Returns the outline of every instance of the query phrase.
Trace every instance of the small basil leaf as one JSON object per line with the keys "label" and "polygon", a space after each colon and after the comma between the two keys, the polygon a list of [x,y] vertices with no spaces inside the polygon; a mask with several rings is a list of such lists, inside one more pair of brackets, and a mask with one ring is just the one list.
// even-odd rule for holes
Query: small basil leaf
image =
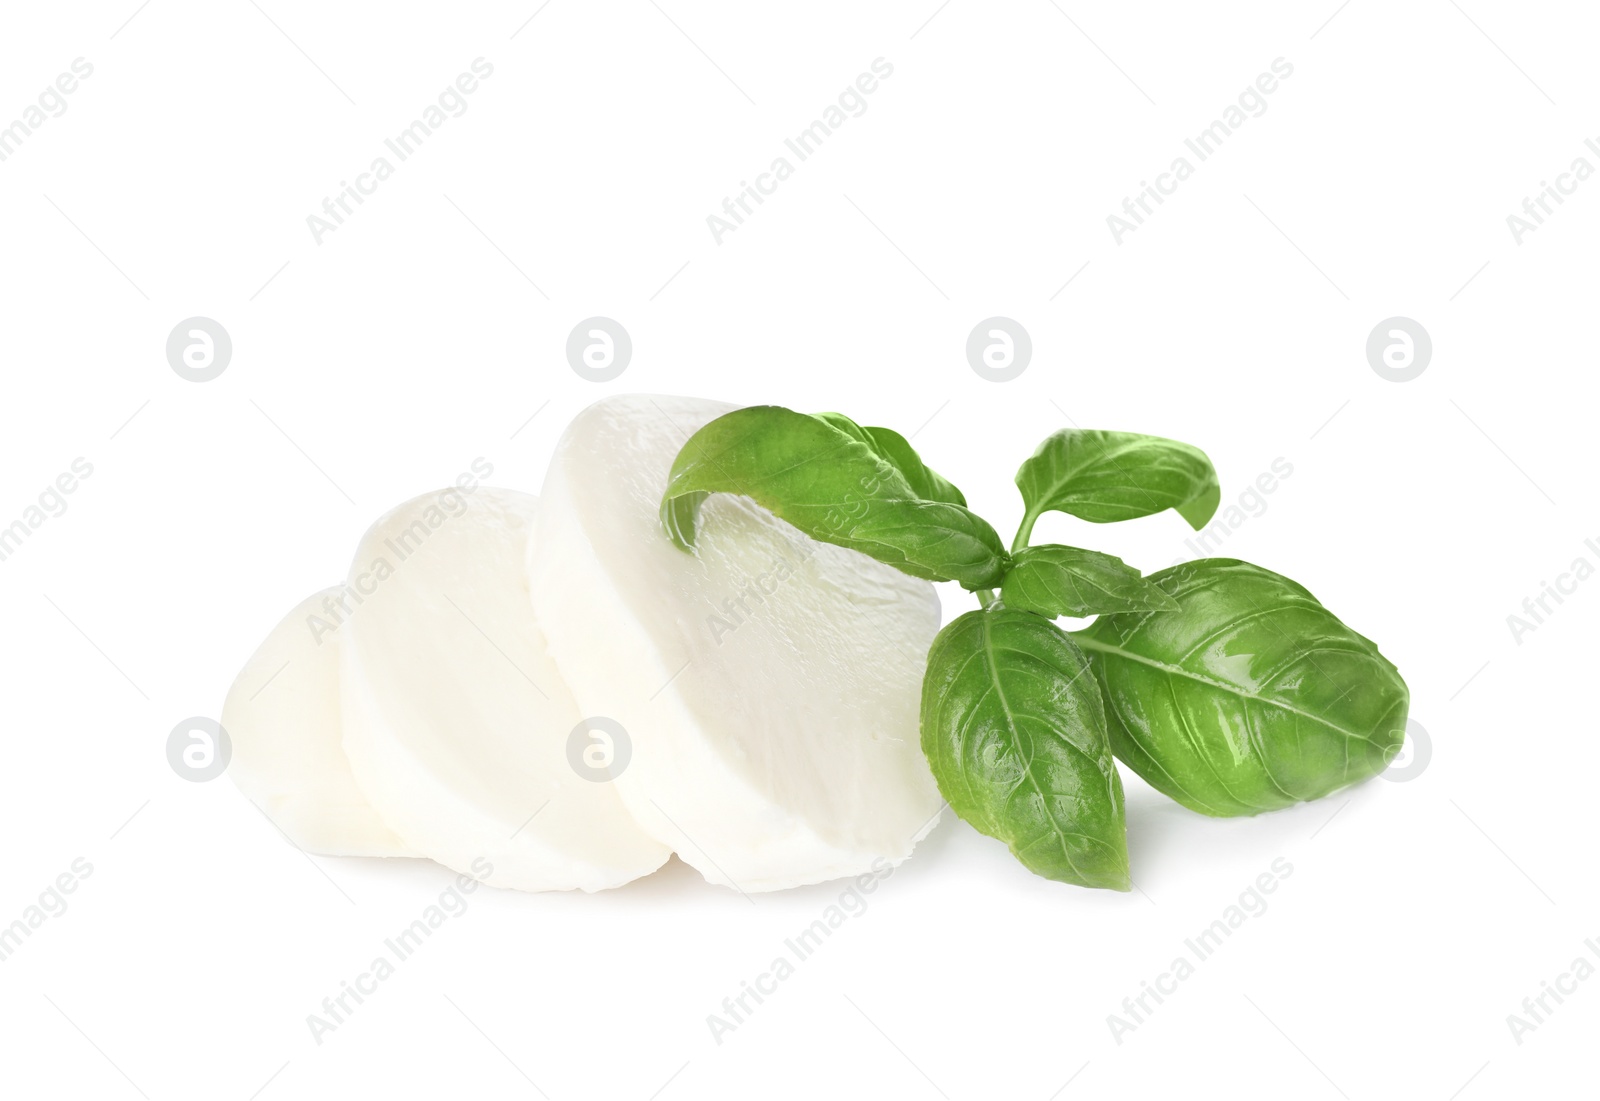
{"label": "small basil leaf", "polygon": [[956,580],[971,590],[998,586],[1009,559],[994,528],[962,505],[920,497],[899,467],[881,454],[864,429],[774,406],[757,406],[731,412],[705,425],[688,440],[675,459],[661,506],[662,525],[682,548],[692,549],[699,506],[710,492],[723,492],[747,496],[815,539],[857,550],[911,575],[931,581]]}
{"label": "small basil leaf", "polygon": [[956,813],[984,834],[1003,840],[1026,867],[1045,878],[1087,886],[1129,890],[1123,791],[1107,739],[1102,697],[1085,657],[1062,631],[1033,613],[1001,607],[967,613],[946,626],[933,641],[924,680],[921,710],[921,743],[942,794]]}
{"label": "small basil leaf", "polygon": [[1117,557],[1099,552],[1059,545],[1041,545],[1024,549],[1015,555],[1014,564],[1002,581],[1001,596],[1006,605],[1047,616],[1085,616],[1103,613],[1138,611],[1169,611],[1179,608],[1175,600]]}
{"label": "small basil leaf", "polygon": [[905,438],[891,429],[880,427],[869,427],[864,430],[870,436],[878,453],[886,458],[901,471],[916,494],[923,499],[947,503],[965,507],[968,502],[960,489],[923,463],[917,453]]}
{"label": "small basil leaf", "polygon": [[965,506],[967,502],[961,490],[925,465],[907,439],[890,429],[881,427],[862,427],[845,415],[837,413],[819,413],[813,415],[868,445],[883,459],[892,464],[906,479],[915,494],[921,499]]}
{"label": "small basil leaf", "polygon": [[1019,470],[1016,478],[1029,518],[1046,511],[1062,511],[1094,523],[1106,523],[1142,517],[1173,508],[1197,531],[1209,521],[1220,503],[1220,490],[1215,470],[1203,450],[1172,440],[1126,432],[1068,429],[1049,436]]}
{"label": "small basil leaf", "polygon": [[1401,747],[1410,694],[1398,671],[1369,640],[1347,627],[1301,586],[1273,572],[1236,560],[1207,558],[1161,571],[1148,578],[1179,602],[1178,612],[1107,614],[1073,637],[1088,654],[1106,697],[1111,743],[1118,757],[1153,786],[1191,809],[1214,816],[1252,815],[1320,797],[1380,773]]}

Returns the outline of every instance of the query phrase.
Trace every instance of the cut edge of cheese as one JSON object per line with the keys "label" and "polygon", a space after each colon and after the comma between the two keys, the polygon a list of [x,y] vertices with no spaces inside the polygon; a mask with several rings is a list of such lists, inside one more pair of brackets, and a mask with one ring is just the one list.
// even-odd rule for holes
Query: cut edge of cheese
{"label": "cut edge of cheese", "polygon": [[[603,400],[578,415],[558,445],[542,494],[539,535],[530,545],[529,566],[534,602],[551,640],[553,656],[583,707],[604,710],[631,732],[634,759],[616,784],[637,821],[710,881],[744,892],[776,890],[857,875],[900,863],[937,823],[943,805],[920,748],[917,724],[921,676],[941,612],[933,587],[856,552],[812,540],[748,499],[715,494],[705,502],[694,556],[674,546],[660,527],[656,510],[673,457],[692,431],[735,406],[696,399],[630,395]],[[758,692],[782,689],[785,636],[791,630],[815,645],[854,648],[860,664],[848,676],[856,695],[877,698],[853,712],[816,682],[825,662],[791,664],[789,671],[816,691],[791,692],[785,703],[815,714],[763,713]],[[782,729],[794,742],[751,761],[752,744],[729,726],[726,710]],[[638,477],[576,485],[614,455],[645,466]],[[858,723],[874,705],[893,720],[842,733],[827,724],[840,714]],[[753,608],[747,584],[779,569],[786,579]],[[835,633],[805,620],[814,605],[831,615],[860,616]],[[869,617],[901,615],[904,640]],[[750,676],[732,675],[744,654],[757,663]],[[735,626],[711,644],[720,620]],[[891,821],[873,821],[885,804]],[[602,545],[633,542],[625,551]]]}
{"label": "cut edge of cheese", "polygon": [[359,785],[398,835],[422,854],[491,885],[530,891],[611,889],[654,871],[670,857],[670,848],[651,839],[627,812],[611,781],[584,779],[569,760],[569,741],[584,719],[549,655],[528,594],[525,559],[539,500],[527,494],[481,486],[471,490],[449,489],[410,500],[381,517],[363,537],[352,566],[351,581],[364,595],[345,630],[344,744]]}
{"label": "cut edge of cheese", "polygon": [[297,846],[314,854],[346,856],[415,856],[378,815],[356,783],[342,747],[340,688],[339,586],[306,597],[275,626],[237,675],[226,697],[220,720],[232,743],[228,774],[239,789]]}

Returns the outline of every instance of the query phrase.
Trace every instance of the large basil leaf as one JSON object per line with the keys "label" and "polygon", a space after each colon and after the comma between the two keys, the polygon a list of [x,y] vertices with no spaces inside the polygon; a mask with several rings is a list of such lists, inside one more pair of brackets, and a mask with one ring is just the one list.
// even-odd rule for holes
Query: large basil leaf
{"label": "large basil leaf", "polygon": [[1130,566],[1112,555],[1068,546],[1042,545],[1023,549],[1015,555],[1014,564],[1002,581],[1001,596],[1007,606],[1050,616],[1085,616],[1108,612],[1174,610],[1179,606],[1176,601]]}
{"label": "large basil leaf", "polygon": [[1086,659],[1062,631],[1033,613],[1001,607],[967,613],[942,629],[930,649],[921,705],[921,743],[942,794],[957,814],[983,833],[1004,841],[1025,867],[1047,878],[1094,887],[1129,890],[1123,791],[1107,740],[1103,701]]}
{"label": "large basil leaf", "polygon": [[1103,523],[1142,517],[1173,508],[1197,531],[1210,521],[1221,501],[1217,474],[1203,450],[1173,440],[1126,432],[1068,429],[1049,436],[1019,470],[1015,480],[1023,496],[1029,529],[1034,518],[1046,511],[1061,511],[1092,522]]}
{"label": "large basil leaf", "polygon": [[684,549],[692,548],[699,507],[710,492],[725,492],[749,497],[813,538],[860,551],[916,577],[934,581],[956,580],[971,590],[997,586],[1009,560],[998,536],[987,522],[958,503],[921,497],[899,467],[859,434],[829,421],[776,406],[757,406],[731,412],[705,425],[688,440],[675,459],[661,506],[662,524]]}
{"label": "large basil leaf", "polygon": [[1300,585],[1268,570],[1234,559],[1205,559],[1163,570],[1148,578],[1179,602],[1179,612],[1107,614],[1073,637],[1088,654],[1105,693],[1111,742],[1117,756],[1157,789],[1196,811],[1215,816],[1250,815],[1317,798],[1380,773],[1401,747],[1409,700],[1407,684],[1371,641],[1347,627]]}

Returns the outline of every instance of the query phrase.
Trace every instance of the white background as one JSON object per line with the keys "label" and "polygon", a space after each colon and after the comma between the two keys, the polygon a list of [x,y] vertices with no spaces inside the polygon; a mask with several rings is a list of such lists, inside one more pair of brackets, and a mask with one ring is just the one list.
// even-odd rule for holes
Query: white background
{"label": "white background", "polygon": [[[1489,1098],[1588,1088],[1600,981],[1586,982],[1518,1045],[1506,1021],[1600,936],[1594,873],[1596,583],[1585,583],[1519,644],[1506,621],[1600,537],[1593,492],[1594,261],[1600,182],[1588,181],[1519,245],[1505,219],[1600,135],[1595,15],[1578,5],[1433,2],[1094,6],[1078,2],[733,5],[692,0],[336,6],[291,0],[6,5],[0,28],[0,123],[19,116],[79,56],[95,71],[0,168],[1,526],[81,456],[94,472],[0,569],[6,713],[0,924],[9,923],[80,856],[94,872],[0,970],[0,1074],[10,1095],[178,1098],[405,1096],[1066,1098],[1160,1096]],[[555,438],[574,412],[605,393],[671,392],[828,410],[899,428],[1008,536],[1021,511],[1010,475],[1039,439],[1067,423],[1171,435],[1210,452],[1230,503],[1279,457],[1294,470],[1222,549],[1295,577],[1399,664],[1433,753],[1423,773],[1252,820],[1207,820],[1167,802],[1125,771],[1134,894],[1049,884],[951,816],[827,944],[719,1046],[705,1021],[839,896],[837,884],[745,899],[680,866],[603,896],[482,893],[319,1047],[305,1023],[451,880],[424,863],[310,859],[290,848],[228,782],[189,784],[168,769],[163,742],[177,721],[216,713],[233,674],[285,609],[341,575],[360,531],[381,511],[489,459],[497,484],[536,491]],[[739,229],[716,244],[705,219],[881,56],[894,76]],[[1116,243],[1105,219],[1282,56],[1293,77],[1137,231]],[[339,229],[316,244],[305,221],[480,56],[493,77]],[[1199,972],[1118,1044],[1106,1021],[1281,856],[1294,873]],[[1049,516],[1036,538],[1084,542],[1151,570],[1194,555],[1170,513],[1109,528]],[[568,330],[596,313],[626,325],[636,351],[621,379],[597,386],[565,363]],[[1035,358],[1013,383],[981,380],[964,360],[967,332],[997,313],[1027,326]],[[233,361],[216,382],[184,382],[164,359],[168,331],[199,314],[231,332]],[[1415,382],[1385,381],[1366,362],[1367,333],[1400,314],[1432,333],[1434,360]],[[971,603],[951,585],[947,616]]]}

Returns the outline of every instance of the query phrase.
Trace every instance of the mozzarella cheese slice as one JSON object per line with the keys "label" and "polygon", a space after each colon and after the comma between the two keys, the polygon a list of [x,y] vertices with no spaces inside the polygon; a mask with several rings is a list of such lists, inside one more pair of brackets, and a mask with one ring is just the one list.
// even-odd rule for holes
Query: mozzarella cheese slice
{"label": "mozzarella cheese slice", "polygon": [[661,866],[671,851],[636,825],[610,781],[603,746],[551,660],[529,599],[525,562],[538,504],[531,495],[479,486],[473,490],[449,489],[407,502],[381,518],[361,540],[349,581],[361,600],[345,627],[343,714],[344,746],[357,782],[393,831],[417,852],[491,884],[527,890],[600,889],[618,886]]}
{"label": "mozzarella cheese slice", "polygon": [[734,406],[698,399],[629,395],[602,400],[579,415],[559,442],[544,488],[528,560],[533,602],[557,666],[585,713],[611,717],[626,732],[632,755],[615,787],[643,829],[712,881],[746,892],[785,888],[879,870],[906,857],[935,822],[942,804],[919,744],[917,717],[926,654],[939,625],[940,609],[933,587],[854,551],[816,542],[746,498],[715,494],[704,504],[695,554],[674,546],[659,524],[658,508],[672,462],[691,432]]}
{"label": "mozzarella cheese slice", "polygon": [[227,694],[220,721],[230,737],[232,755],[227,772],[239,788],[299,847],[318,854],[364,856],[416,856],[382,821],[356,783],[341,744],[340,697],[340,588],[329,588],[306,599],[283,618],[241,670]]}

